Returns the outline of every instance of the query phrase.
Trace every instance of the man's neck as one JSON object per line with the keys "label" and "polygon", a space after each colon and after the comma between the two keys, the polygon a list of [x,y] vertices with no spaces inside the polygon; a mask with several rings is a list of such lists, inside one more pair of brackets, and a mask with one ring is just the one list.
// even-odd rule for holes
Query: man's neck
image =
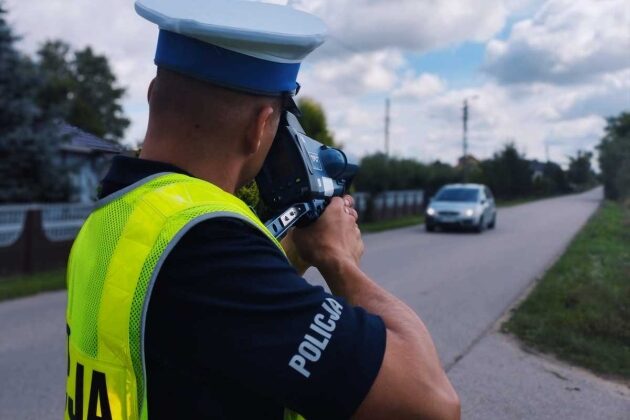
{"label": "man's neck", "polygon": [[184,147],[172,147],[177,142],[157,142],[152,140],[147,136],[139,158],[168,163],[176,166],[186,171],[195,177],[209,182],[227,192],[234,194],[238,187],[241,163],[237,161],[227,153],[222,153],[218,150],[214,153],[204,153],[202,150],[197,152],[185,149]]}

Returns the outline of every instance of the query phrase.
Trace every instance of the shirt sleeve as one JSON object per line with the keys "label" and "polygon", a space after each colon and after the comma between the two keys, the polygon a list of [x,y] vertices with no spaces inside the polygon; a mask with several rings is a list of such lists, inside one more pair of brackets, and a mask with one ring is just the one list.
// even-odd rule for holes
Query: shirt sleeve
{"label": "shirt sleeve", "polygon": [[[241,384],[262,396],[294,410],[309,419],[349,418],[366,396],[380,368],[385,350],[385,327],[381,318],[328,293],[321,287],[311,285],[292,268],[280,250],[260,232],[239,221],[231,219],[215,219],[198,224],[186,233],[167,258],[160,272],[149,309],[153,325],[160,324],[160,353],[167,354],[171,346],[185,346],[189,359],[178,362],[178,367],[196,375],[216,375]],[[155,301],[159,302],[160,313],[150,312]]]}

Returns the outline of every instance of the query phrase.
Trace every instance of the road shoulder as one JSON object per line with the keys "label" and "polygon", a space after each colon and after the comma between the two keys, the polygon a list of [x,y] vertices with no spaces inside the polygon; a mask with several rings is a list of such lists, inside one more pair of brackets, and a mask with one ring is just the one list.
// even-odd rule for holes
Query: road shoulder
{"label": "road shoulder", "polygon": [[512,337],[495,332],[486,336],[449,371],[449,376],[461,397],[463,410],[462,417],[468,419],[514,419],[519,418],[554,419],[591,419],[626,420],[630,411],[630,389],[622,385],[600,379],[580,368],[573,367],[523,350]]}

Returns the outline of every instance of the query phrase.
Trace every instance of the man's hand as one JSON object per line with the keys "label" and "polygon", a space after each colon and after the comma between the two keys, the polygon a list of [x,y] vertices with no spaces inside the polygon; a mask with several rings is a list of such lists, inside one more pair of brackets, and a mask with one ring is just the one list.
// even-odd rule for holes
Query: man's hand
{"label": "man's hand", "polygon": [[343,264],[358,265],[364,249],[360,231],[357,224],[358,215],[354,207],[354,202],[351,196],[347,195],[342,198],[334,197],[318,220],[308,227],[294,229],[293,234],[293,241],[300,256],[304,261],[316,267],[321,271]]}
{"label": "man's hand", "polygon": [[358,263],[364,249],[360,232],[356,223],[357,217],[351,196],[340,198],[333,198],[321,217],[310,226],[293,230],[293,240],[302,259],[318,268],[333,293],[344,298],[352,305],[360,306],[382,318],[386,328],[386,349],[379,372],[366,397],[353,415],[353,419],[380,419],[384,418],[407,419],[426,418],[444,420],[459,420],[461,412],[459,399],[442,367],[435,347],[427,329],[416,313],[401,301],[384,290],[360,270]]}

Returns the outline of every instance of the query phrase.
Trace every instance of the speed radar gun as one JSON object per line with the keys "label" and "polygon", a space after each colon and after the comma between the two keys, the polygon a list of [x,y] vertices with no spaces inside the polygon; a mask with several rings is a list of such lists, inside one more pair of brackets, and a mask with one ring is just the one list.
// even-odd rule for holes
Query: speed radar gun
{"label": "speed radar gun", "polygon": [[291,98],[292,108],[283,112],[278,130],[269,153],[256,180],[262,201],[273,216],[264,224],[277,239],[283,238],[292,226],[304,226],[316,220],[323,212],[332,197],[345,195],[358,169],[357,162],[351,159],[341,150],[324,145],[306,135],[296,116],[301,114]]}

